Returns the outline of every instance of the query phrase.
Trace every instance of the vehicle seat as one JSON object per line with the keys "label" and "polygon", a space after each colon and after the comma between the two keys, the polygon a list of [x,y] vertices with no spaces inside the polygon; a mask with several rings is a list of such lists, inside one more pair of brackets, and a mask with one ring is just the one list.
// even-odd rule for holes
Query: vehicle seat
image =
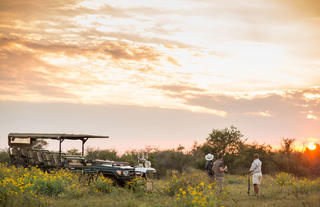
{"label": "vehicle seat", "polygon": [[51,154],[48,152],[43,152],[44,156],[44,162],[45,166],[49,167],[53,167],[54,165],[54,161]]}
{"label": "vehicle seat", "polygon": [[54,165],[58,167],[61,167],[62,166],[61,157],[60,159],[60,154],[58,153],[51,153],[52,157],[53,157]]}

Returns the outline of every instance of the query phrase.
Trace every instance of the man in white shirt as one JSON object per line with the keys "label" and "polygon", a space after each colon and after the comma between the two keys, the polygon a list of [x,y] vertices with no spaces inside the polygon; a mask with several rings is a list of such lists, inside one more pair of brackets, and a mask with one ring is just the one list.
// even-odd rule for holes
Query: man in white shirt
{"label": "man in white shirt", "polygon": [[249,173],[252,173],[252,182],[254,186],[255,195],[257,196],[259,192],[259,185],[261,184],[262,174],[261,168],[262,164],[262,163],[259,159],[259,154],[255,153],[254,156],[254,161],[253,161],[249,171]]}

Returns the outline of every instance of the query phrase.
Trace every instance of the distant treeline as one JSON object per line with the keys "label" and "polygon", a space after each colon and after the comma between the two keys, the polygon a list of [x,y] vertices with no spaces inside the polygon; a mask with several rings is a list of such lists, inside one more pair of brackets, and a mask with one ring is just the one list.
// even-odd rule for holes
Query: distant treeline
{"label": "distant treeline", "polygon": [[[187,151],[182,145],[175,149],[167,150],[160,150],[156,148],[148,148],[143,152],[148,152],[148,159],[152,162],[152,167],[156,169],[158,177],[166,176],[168,172],[174,170],[180,173],[191,168],[201,169],[205,170],[205,155],[209,153],[214,154],[216,158],[219,153],[223,153],[225,163],[228,167],[229,173],[234,174],[243,174],[247,173],[253,159],[254,153],[259,153],[262,164],[262,170],[264,174],[274,174],[280,172],[286,172],[291,173],[297,176],[320,176],[320,146],[316,143],[316,149],[311,151],[307,147],[304,152],[293,151],[294,139],[288,138],[282,138],[282,148],[274,151],[270,145],[247,144],[239,130],[232,125],[230,128],[220,129],[213,129],[206,139],[206,142],[202,144],[195,143],[191,150]],[[128,162],[132,165],[138,164],[138,154],[142,152],[134,150],[120,155],[114,150],[104,150],[87,148],[85,157],[88,159],[96,159],[120,161],[124,161]],[[0,162],[9,162],[9,157],[7,151],[0,151]],[[77,149],[73,149],[66,152],[68,154],[80,154]]]}

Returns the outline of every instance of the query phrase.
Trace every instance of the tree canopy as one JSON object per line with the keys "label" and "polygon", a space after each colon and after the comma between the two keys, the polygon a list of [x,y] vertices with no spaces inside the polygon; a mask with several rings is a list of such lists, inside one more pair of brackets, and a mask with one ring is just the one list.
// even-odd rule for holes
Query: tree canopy
{"label": "tree canopy", "polygon": [[33,147],[35,149],[44,149],[48,144],[49,143],[45,140],[43,139],[37,139]]}
{"label": "tree canopy", "polygon": [[234,126],[229,127],[231,128],[219,129],[213,129],[212,131],[206,139],[209,146],[211,146],[214,152],[221,153],[226,154],[224,153],[232,154],[237,153],[242,145],[243,145],[244,141],[241,139],[243,136],[239,130]]}

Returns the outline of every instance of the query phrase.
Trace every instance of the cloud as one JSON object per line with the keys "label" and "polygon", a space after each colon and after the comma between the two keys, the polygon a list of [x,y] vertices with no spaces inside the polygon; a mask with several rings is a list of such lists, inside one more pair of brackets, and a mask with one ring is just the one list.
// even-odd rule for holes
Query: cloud
{"label": "cloud", "polygon": [[167,60],[171,63],[176,66],[181,67],[181,66],[178,62],[178,61],[171,57],[168,57]]}
{"label": "cloud", "polygon": [[110,41],[106,42],[102,45],[103,51],[107,54],[111,55],[113,58],[120,59],[124,59],[133,60],[137,61],[145,59],[147,60],[154,61],[158,60],[158,59],[160,55],[158,52],[158,54],[156,53],[154,48],[141,45],[127,44],[129,43],[119,42],[115,42]]}
{"label": "cloud", "polygon": [[[154,65],[157,65],[162,55],[154,47],[138,44],[131,44],[124,42],[116,41],[104,41],[100,44],[88,46],[84,45],[51,43],[47,41],[40,41],[38,42],[20,38],[12,38],[4,37],[0,39],[0,90],[3,91],[0,98],[2,100],[24,100],[27,96],[28,101],[45,102],[49,101],[72,102],[101,103],[119,101],[124,101],[132,104],[136,102],[134,95],[130,91],[132,90],[141,91],[141,95],[145,93],[145,86],[142,85],[143,81],[152,82],[152,79],[162,76],[167,76],[165,73],[157,71]],[[131,93],[133,97],[129,98],[125,93]],[[119,90],[125,91],[121,93],[117,92]]]}
{"label": "cloud", "polygon": [[[309,19],[297,22],[295,6],[298,2],[280,1],[259,1],[223,3],[216,1],[189,1],[181,7],[177,7],[180,1],[173,1],[169,4],[160,1],[144,2],[125,2],[77,1],[71,0],[50,2],[17,0],[17,1],[0,1],[0,80],[2,84],[0,89],[8,98],[8,93],[13,93],[11,99],[23,99],[23,94],[38,101],[49,100],[91,102],[97,103],[116,102],[148,106],[160,105],[164,107],[178,108],[205,113],[210,111],[225,116],[230,116],[240,114],[250,116],[272,117],[280,114],[289,115],[297,111],[307,117],[308,111],[313,111],[312,115],[318,117],[319,93],[311,89],[295,90],[291,93],[287,92],[285,96],[277,93],[270,93],[266,96],[257,96],[255,91],[292,88],[304,88],[318,83],[317,64],[317,37],[320,31],[311,25]],[[251,99],[236,95],[241,91],[252,95]],[[309,4],[302,6],[304,10],[312,9],[313,1]],[[305,35],[296,35],[301,29],[306,29]]]}
{"label": "cloud", "polygon": [[28,85],[27,88],[28,89],[40,95],[42,95],[46,97],[54,97],[63,99],[67,98],[68,99],[78,98],[77,96],[70,93],[67,93],[65,88],[61,87],[47,85],[41,84],[34,84],[32,85]]}
{"label": "cloud", "polygon": [[[0,1],[0,27],[3,33],[8,35],[13,34],[21,36],[45,40],[46,39],[56,40],[54,42],[65,42],[60,39],[69,40],[76,42],[80,41],[85,42],[91,40],[95,42],[101,40],[101,37],[115,38],[120,41],[127,40],[140,43],[147,43],[168,45],[168,47],[176,46],[181,47],[188,47],[191,45],[168,38],[162,38],[156,35],[151,37],[144,35],[144,32],[138,32],[134,30],[139,25],[144,26],[145,24],[140,19],[144,9],[138,8],[122,8],[109,5],[104,3],[98,10],[83,6],[80,0],[72,0],[49,2],[45,2],[37,0],[33,1],[24,1],[18,0],[16,1]],[[109,18],[112,18],[113,26],[108,25]],[[150,29],[154,26],[150,25],[151,26],[143,29]],[[150,8],[146,8],[146,11],[150,11]],[[153,8],[155,11],[160,9]],[[91,2],[97,4],[100,2]],[[126,21],[126,25],[122,24]]]}
{"label": "cloud", "polygon": [[120,40],[125,40],[133,42],[148,44],[157,45],[162,45],[167,48],[200,48],[196,45],[195,45],[181,41],[175,40],[169,39],[171,38],[166,38],[160,37],[156,35],[151,37],[150,36],[146,36],[142,34],[133,32],[120,31],[112,32],[100,31],[95,28],[88,28],[90,29],[84,31],[80,31],[79,34],[83,37],[93,36],[96,37],[105,37],[112,38]]}
{"label": "cloud", "polygon": [[154,48],[142,45],[135,44],[131,44],[119,41],[105,41],[98,45],[91,46],[85,47],[87,46],[81,46],[73,44],[66,44],[44,43],[42,44],[25,40],[16,41],[5,38],[0,40],[0,44],[5,44],[6,42],[12,44],[16,43],[21,44],[31,49],[47,53],[53,53],[57,54],[61,53],[69,56],[78,55],[89,56],[95,53],[101,53],[110,56],[115,59],[123,59],[139,61],[145,59],[151,61],[157,61],[161,54],[157,52]]}
{"label": "cloud", "polygon": [[303,91],[303,95],[306,101],[313,101],[320,102],[320,87],[314,87]]}
{"label": "cloud", "polygon": [[1,48],[0,49],[0,89],[4,92],[0,98],[4,99],[6,97],[12,100],[32,100],[39,95],[49,98],[57,98],[63,100],[72,98],[76,98],[76,96],[72,94],[67,92],[66,88],[50,85],[53,84],[51,81],[52,76],[48,76],[48,72],[57,73],[61,72],[63,68],[56,67],[45,62],[40,60],[37,56],[29,52],[25,51],[19,51],[15,50],[13,51]]}
{"label": "cloud", "polygon": [[[0,38],[0,77],[2,96],[2,100],[20,100],[27,96],[30,100],[39,101],[47,100],[64,102],[91,101],[95,103],[101,103],[119,101],[123,102],[125,100],[127,104],[151,106],[158,105],[161,99],[161,107],[168,108],[177,108],[197,112],[214,114],[222,117],[239,115],[252,116],[260,116],[265,118],[294,115],[305,118],[320,117],[317,107],[319,107],[319,87],[315,87],[301,90],[285,90],[281,93],[271,92],[259,94],[253,92],[250,98],[234,93],[213,93],[207,88],[181,79],[175,80],[178,73],[165,72],[159,69],[162,57],[168,61],[168,56],[153,47],[140,44],[130,44],[126,42],[108,40],[95,45],[85,45],[52,43],[44,41],[37,42],[19,38]],[[114,100],[104,98],[106,93],[111,95]],[[166,80],[166,84],[160,84],[159,78]],[[123,95],[127,92],[131,95]]]}
{"label": "cloud", "polygon": [[[307,89],[302,91],[298,90],[285,91],[282,95],[272,93],[264,95],[263,97],[256,96],[249,99],[243,97],[237,98],[231,95],[214,95],[216,94],[208,95],[203,95],[189,94],[185,97],[181,96],[185,101],[185,104],[195,106],[199,106],[204,107],[209,109],[222,110],[226,111],[230,116],[240,114],[246,115],[250,115],[266,117],[293,117],[291,116],[314,118],[320,116],[319,112],[315,109],[320,107],[319,99],[306,100],[304,96],[305,93],[310,93],[310,91],[317,92],[313,89]],[[311,110],[311,114],[309,110]]]}
{"label": "cloud", "polygon": [[[66,9],[66,8],[70,7],[78,1],[74,0],[54,1],[46,2],[39,0],[28,1],[18,0],[14,1],[0,1],[0,22],[14,22],[18,20],[25,22],[29,22],[37,20],[42,19],[42,20],[55,19],[58,14],[62,14],[66,15],[70,14],[70,10]],[[77,15],[74,12],[73,15]]]}
{"label": "cloud", "polygon": [[175,93],[191,92],[189,91],[194,92],[203,92],[206,90],[199,88],[190,86],[181,84],[182,85],[164,85],[152,86],[154,87],[152,88],[159,89],[170,92],[170,93],[174,93],[177,94]]}
{"label": "cloud", "polygon": [[[33,41],[16,38],[0,38],[0,48],[2,51],[1,55],[3,60],[0,59],[0,61],[7,61],[9,60],[4,60],[7,55],[9,55],[5,53],[10,53],[11,57],[16,52],[22,56],[22,54],[32,54],[33,58],[30,59],[30,61],[38,61],[40,65],[47,64],[39,57],[49,55],[51,54],[55,56],[64,55],[68,58],[74,58],[72,57],[82,56],[88,59],[106,59],[106,57],[109,57],[110,61],[120,64],[123,69],[143,71],[151,71],[154,69],[150,66],[145,66],[141,65],[138,69],[118,61],[125,60],[135,61],[137,62],[146,61],[150,63],[154,62],[158,62],[160,57],[163,55],[153,47],[139,44],[130,44],[125,42],[117,41],[105,41],[100,44],[92,46],[83,46],[72,44],[66,44],[54,43],[46,42],[40,43]],[[19,68],[19,64],[15,65],[15,61],[12,61],[11,67]],[[7,49],[5,49],[9,47],[13,47],[15,52],[12,52]],[[54,67],[51,64],[49,68]],[[14,60],[12,58],[8,61]],[[18,58],[24,58],[22,57],[15,57]],[[29,51],[31,48],[32,52]]]}
{"label": "cloud", "polygon": [[245,114],[257,116],[268,117],[272,117],[272,116],[269,111],[263,111],[259,112],[249,112]]}
{"label": "cloud", "polygon": [[299,16],[316,17],[320,17],[320,5],[318,0],[310,0],[306,1],[296,0],[283,0],[279,1],[275,1],[282,4],[287,7],[290,7],[296,10],[296,14]]}
{"label": "cloud", "polygon": [[[307,117],[307,119],[311,119],[318,120],[318,119],[315,115],[311,114],[308,114]],[[312,111],[311,112],[312,114]]]}
{"label": "cloud", "polygon": [[79,15],[92,14],[102,13],[115,18],[119,18],[132,17],[123,9],[115,8],[107,4],[105,4],[98,9],[95,9],[88,7],[84,4],[81,3],[84,1],[78,0],[70,0],[56,1],[46,2],[39,0],[28,1],[18,0],[13,1],[0,1],[0,15],[5,18],[0,19],[3,23],[8,20],[14,21],[17,20],[25,22],[37,21],[40,20],[44,21],[57,20],[63,22],[63,18],[74,17]]}

